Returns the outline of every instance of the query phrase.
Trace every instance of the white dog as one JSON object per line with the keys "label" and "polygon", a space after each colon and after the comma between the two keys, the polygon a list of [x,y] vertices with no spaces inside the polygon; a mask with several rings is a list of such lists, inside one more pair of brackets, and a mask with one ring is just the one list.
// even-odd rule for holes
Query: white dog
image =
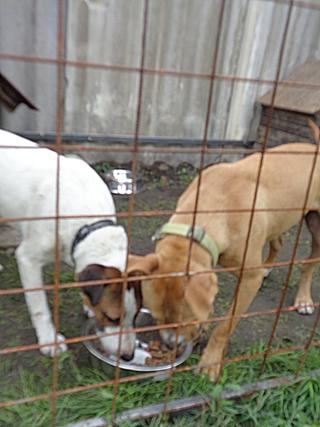
{"label": "white dog", "polygon": [[[16,257],[23,287],[27,290],[42,287],[42,269],[44,265],[55,260],[56,233],[57,221],[54,219],[33,219],[39,217],[55,217],[58,207],[60,216],[100,215],[100,217],[60,219],[58,223],[59,247],[61,260],[74,267],[77,278],[81,281],[120,278],[125,269],[127,250],[127,237],[124,228],[116,224],[115,209],[112,197],[106,185],[94,170],[82,160],[65,157],[9,132],[0,130],[0,216],[10,219],[22,217],[32,219],[9,223],[21,231],[22,241],[16,251]],[[134,285],[129,285],[122,299],[122,286],[118,282],[104,285],[88,286],[82,288],[85,302],[94,313],[101,331],[114,333],[119,331],[122,300],[124,304],[123,327],[132,327],[133,320],[141,302],[139,293]],[[45,291],[33,291],[24,293],[33,325],[35,329],[42,354],[53,356],[55,352],[55,329],[50,314]],[[135,334],[123,334],[121,341],[121,356],[129,361],[134,355]],[[119,342],[119,334],[102,338],[104,349],[111,354],[117,354]],[[57,334],[58,345],[56,352],[67,350],[63,335]],[[57,171],[59,159],[59,179]],[[59,189],[59,197],[57,206],[57,194]]]}

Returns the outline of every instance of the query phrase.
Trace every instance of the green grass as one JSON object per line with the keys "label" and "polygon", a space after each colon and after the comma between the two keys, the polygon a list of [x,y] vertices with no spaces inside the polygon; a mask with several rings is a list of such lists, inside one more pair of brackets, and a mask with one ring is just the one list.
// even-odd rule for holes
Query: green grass
{"label": "green grass", "polygon": [[191,183],[197,174],[197,170],[195,169],[190,170],[190,167],[189,167],[185,165],[180,165],[180,167],[178,171],[177,172],[177,178],[180,184],[186,187]]}
{"label": "green grass", "polygon": [[94,168],[95,169],[97,173],[102,174],[108,173],[109,171],[110,173],[113,168],[112,165],[108,162],[103,162],[95,165]]}
{"label": "green grass", "polygon": [[[187,372],[174,375],[170,400],[194,395],[209,394],[215,398],[207,411],[196,411],[168,420],[159,418],[143,423],[142,421],[126,423],[125,427],[136,427],[146,425],[157,427],[170,425],[175,426],[254,426],[319,426],[320,412],[320,379],[306,379],[293,386],[284,386],[274,390],[260,392],[251,397],[235,401],[222,401],[218,398],[222,388],[235,388],[242,384],[257,381],[261,361],[255,360],[238,363],[227,364],[218,385],[213,384],[204,376]],[[72,422],[98,416],[111,417],[113,387],[109,386],[89,391],[81,392],[59,398],[57,410],[58,426]],[[120,385],[117,401],[117,412],[163,401],[167,385],[166,381],[158,382],[144,381],[142,382],[131,382]],[[17,405],[0,411],[0,426],[43,427],[50,425],[51,411],[50,402],[45,400],[26,404]],[[60,377],[59,389],[71,387],[76,384],[83,385],[98,383],[106,379],[102,372],[88,368],[79,368],[72,353],[68,352],[59,359]],[[22,397],[33,396],[50,391],[52,382],[51,373],[45,376],[22,368],[19,373],[19,381],[14,385],[5,387],[5,400],[17,399]],[[300,353],[288,353],[271,357],[260,380],[294,373],[299,363]],[[303,367],[305,372],[318,368],[320,353],[318,349],[312,348]],[[195,354],[188,363],[195,364],[199,358]],[[1,365],[1,375],[10,367]],[[43,358],[43,363],[52,364],[48,359]],[[261,346],[252,349],[252,351],[262,350]]]}

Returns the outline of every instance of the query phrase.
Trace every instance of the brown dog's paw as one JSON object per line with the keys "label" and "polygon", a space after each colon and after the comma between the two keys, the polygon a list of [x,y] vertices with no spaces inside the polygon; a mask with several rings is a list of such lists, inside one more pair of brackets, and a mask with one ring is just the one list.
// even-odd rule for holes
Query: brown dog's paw
{"label": "brown dog's paw", "polygon": [[208,375],[210,380],[214,382],[218,380],[222,366],[220,357],[219,359],[212,357],[208,358],[208,357],[203,356],[200,361],[197,369],[196,372],[202,374]]}
{"label": "brown dog's paw", "polygon": [[297,298],[295,302],[295,306],[297,311],[299,314],[308,315],[313,314],[315,310],[314,304],[312,300],[307,298],[303,299]]}
{"label": "brown dog's paw", "polygon": [[208,376],[209,378],[212,382],[216,382],[218,380],[220,373],[221,366],[219,363],[218,367],[210,368],[201,368],[200,372],[203,374],[209,375]]}

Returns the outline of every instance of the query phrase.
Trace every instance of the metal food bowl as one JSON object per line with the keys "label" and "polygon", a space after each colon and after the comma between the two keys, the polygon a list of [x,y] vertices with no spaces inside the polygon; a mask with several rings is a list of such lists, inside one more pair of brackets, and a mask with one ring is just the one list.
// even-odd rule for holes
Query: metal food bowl
{"label": "metal food bowl", "polygon": [[131,170],[121,169],[115,169],[107,173],[103,174],[103,176],[112,194],[123,195],[129,195],[141,191],[142,185],[140,179],[136,177],[135,183],[133,180],[133,176]]}
{"label": "metal food bowl", "polygon": [[[137,372],[145,372],[143,373],[153,372],[166,371],[181,364],[189,357],[192,352],[193,348],[192,342],[187,343],[181,354],[177,357],[173,363],[159,364],[151,366],[145,364],[145,359],[151,355],[147,350],[148,343],[153,340],[160,339],[159,333],[156,331],[148,331],[146,332],[137,333],[135,356],[131,361],[117,360],[116,356],[108,356],[101,348],[99,339],[84,341],[84,345],[90,354],[92,365],[96,368],[103,371],[110,377],[114,377],[116,367],[118,366],[121,370],[121,375],[133,375]],[[148,309],[142,309],[139,313],[137,317],[135,326],[138,327],[155,325],[155,322]],[[90,318],[86,321],[83,328],[83,335],[91,335],[95,334],[96,328],[95,319]],[[164,379],[167,375],[159,377],[159,379]]]}

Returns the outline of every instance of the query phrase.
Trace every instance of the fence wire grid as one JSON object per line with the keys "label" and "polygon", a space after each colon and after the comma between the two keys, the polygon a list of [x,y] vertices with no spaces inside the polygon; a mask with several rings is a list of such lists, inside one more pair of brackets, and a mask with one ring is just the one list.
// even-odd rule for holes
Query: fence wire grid
{"label": "fence wire grid", "polygon": [[[22,55],[18,55],[8,52],[0,52],[1,61],[28,62],[53,65],[57,69],[56,114],[55,144],[39,144],[63,154],[85,151],[100,152],[123,152],[131,154],[131,168],[134,183],[137,179],[140,154],[144,152],[178,155],[182,153],[200,154],[199,170],[194,211],[186,212],[192,214],[192,233],[189,246],[186,271],[164,274],[143,275],[102,281],[76,282],[62,283],[60,277],[60,240],[59,227],[61,222],[80,217],[75,215],[65,216],[60,214],[60,171],[59,156],[57,161],[56,214],[52,217],[31,217],[23,215],[12,218],[0,218],[0,225],[23,221],[39,221],[49,219],[55,219],[55,253],[54,274],[52,283],[45,286],[45,292],[53,294],[53,308],[52,313],[56,332],[61,329],[59,302],[59,294],[65,290],[110,283],[117,283],[125,290],[129,283],[133,281],[155,278],[186,277],[215,273],[237,273],[238,278],[233,299],[237,302],[241,281],[246,271],[264,268],[276,268],[287,267],[288,271],[277,306],[271,309],[253,311],[236,316],[235,311],[236,303],[231,316],[214,316],[205,321],[180,322],[167,325],[147,326],[129,329],[121,326],[119,341],[124,333],[133,332],[158,331],[170,327],[177,331],[176,338],[181,327],[191,325],[215,325],[224,320],[230,320],[229,336],[231,331],[232,320],[237,316],[242,319],[269,316],[272,323],[271,332],[265,349],[261,352],[230,357],[225,354],[221,365],[262,358],[261,369],[262,374],[266,362],[272,355],[285,353],[291,351],[302,351],[299,367],[295,375],[298,376],[303,366],[307,354],[311,347],[319,347],[320,342],[316,337],[320,315],[319,302],[315,303],[316,314],[305,345],[292,345],[275,349],[273,345],[281,314],[295,311],[296,307],[284,305],[294,266],[319,262],[320,259],[300,259],[297,253],[305,212],[313,209],[308,204],[308,197],[317,159],[319,152],[315,151],[303,208],[287,208],[288,213],[295,210],[301,212],[301,216],[290,260],[246,267],[247,256],[254,215],[259,212],[284,211],[284,209],[270,208],[263,209],[256,207],[258,190],[274,112],[276,95],[279,87],[288,86],[315,89],[319,89],[319,85],[297,81],[280,80],[285,52],[288,47],[288,32],[294,8],[309,8],[320,14],[320,4],[294,0],[267,0],[275,4],[287,5],[287,14],[274,80],[218,74],[218,66],[222,29],[226,22],[225,10],[226,0],[221,0],[217,12],[218,20],[213,51],[207,53],[212,56],[211,70],[209,74],[168,69],[153,69],[146,67],[146,45],[148,37],[149,0],[141,0],[143,4],[143,28],[141,40],[141,53],[138,67],[67,60],[65,56],[65,0],[57,0],[58,8],[57,27],[57,49],[55,58]],[[64,67],[89,68],[126,74],[133,73],[138,76],[138,91],[134,133],[128,136],[133,137],[133,144],[129,147],[120,147],[91,143],[85,145],[64,143],[63,124],[65,94]],[[140,134],[143,96],[146,76],[165,78],[166,76],[208,80],[209,84],[201,147],[196,147],[141,146]],[[218,83],[223,81],[261,85],[268,85],[273,89],[265,134],[260,148],[247,148],[209,147],[209,127]],[[227,210],[216,208],[212,210],[201,210],[199,206],[199,197],[206,155],[214,153],[247,155],[256,152],[261,152],[253,200],[251,208],[246,210],[234,208]],[[247,212],[250,217],[242,262],[239,267],[222,268],[218,266],[212,269],[193,273],[190,268],[192,246],[194,245],[193,235],[196,224],[196,216],[202,214],[224,213],[228,215]],[[59,398],[77,393],[113,385],[111,426],[122,420],[117,409],[118,388],[122,384],[155,377],[157,373],[140,373],[123,377],[119,368],[120,356],[118,351],[116,375],[101,382],[60,389],[59,384],[59,355],[54,355],[52,363],[52,388],[50,392],[0,402],[0,409],[27,404],[42,400],[51,400],[51,426],[59,425],[57,402]],[[134,218],[165,218],[174,213],[174,209],[136,210],[136,193],[130,194],[127,212],[117,212],[117,217],[127,221],[128,249],[132,246],[133,222]],[[163,402],[148,416],[176,412],[170,401],[173,377],[181,372],[196,371],[197,365],[183,365],[170,368]],[[0,348],[0,354],[2,359],[11,354],[20,354],[23,360],[24,355],[41,347],[38,343]],[[0,298],[40,291],[41,287],[29,289],[1,287]],[[97,334],[66,338],[66,344],[75,344],[97,339]],[[191,401],[183,407],[184,410],[202,406],[207,403],[204,398],[199,402]],[[279,377],[276,386],[283,383],[287,380]],[[57,333],[52,345],[58,347]],[[80,218],[92,218],[93,215],[81,215]],[[177,337],[174,351],[177,351],[178,341]],[[285,147],[280,153],[287,154]],[[11,148],[1,144],[1,148]],[[297,151],[297,155],[306,153]]]}

